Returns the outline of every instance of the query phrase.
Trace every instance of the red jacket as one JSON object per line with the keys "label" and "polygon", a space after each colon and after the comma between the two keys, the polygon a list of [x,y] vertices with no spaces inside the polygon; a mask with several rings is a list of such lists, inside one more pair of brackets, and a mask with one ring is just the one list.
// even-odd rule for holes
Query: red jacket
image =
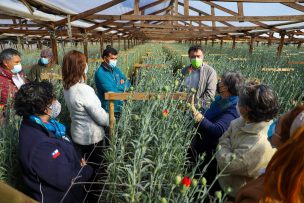
{"label": "red jacket", "polygon": [[[14,83],[12,79],[13,73],[10,71],[5,69],[0,66],[0,108],[1,110],[1,106],[6,105],[9,97],[13,98],[18,89],[16,85]],[[20,76],[23,77],[23,73],[20,73]]]}

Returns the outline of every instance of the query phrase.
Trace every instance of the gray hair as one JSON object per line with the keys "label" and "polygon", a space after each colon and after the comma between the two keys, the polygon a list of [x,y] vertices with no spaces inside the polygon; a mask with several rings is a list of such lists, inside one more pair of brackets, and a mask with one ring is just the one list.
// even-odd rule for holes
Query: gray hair
{"label": "gray hair", "polygon": [[229,71],[231,72],[227,72],[222,75],[222,79],[221,79],[225,86],[227,86],[229,92],[234,96],[238,96],[238,89],[239,87],[244,85],[245,80],[241,73],[239,72],[233,71]]}
{"label": "gray hair", "polygon": [[10,60],[14,57],[12,56],[19,56],[19,57],[21,56],[20,52],[17,51],[17,50],[10,48],[3,50],[0,54],[0,64],[3,65],[3,61],[6,60]]}

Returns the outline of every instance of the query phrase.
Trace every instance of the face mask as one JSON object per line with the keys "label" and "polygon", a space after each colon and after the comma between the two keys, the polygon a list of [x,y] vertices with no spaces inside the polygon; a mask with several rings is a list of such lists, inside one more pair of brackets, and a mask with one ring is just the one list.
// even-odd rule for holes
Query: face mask
{"label": "face mask", "polygon": [[117,60],[109,60],[109,61],[108,65],[113,68],[115,68],[117,64]]}
{"label": "face mask", "polygon": [[15,65],[13,69],[10,71],[15,74],[19,73],[22,69],[22,65],[20,63],[16,65]]}
{"label": "face mask", "polygon": [[51,114],[49,115],[51,118],[55,118],[58,117],[59,113],[60,115],[61,109],[61,105],[59,101],[58,100],[54,100],[56,101],[53,101],[50,107],[48,108],[52,110]]}
{"label": "face mask", "polygon": [[191,58],[190,61],[191,59],[191,64],[193,67],[194,68],[198,69],[202,66],[203,62],[203,59],[199,58]]}
{"label": "face mask", "polygon": [[48,58],[43,58],[43,56],[40,60],[40,61],[43,65],[47,65],[49,63]]}
{"label": "face mask", "polygon": [[88,64],[86,64],[86,67],[84,71],[84,74],[87,75],[88,69]]}

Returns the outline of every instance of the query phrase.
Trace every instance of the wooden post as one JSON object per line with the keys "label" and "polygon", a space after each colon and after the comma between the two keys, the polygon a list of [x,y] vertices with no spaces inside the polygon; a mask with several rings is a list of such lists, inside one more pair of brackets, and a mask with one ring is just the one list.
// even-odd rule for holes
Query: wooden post
{"label": "wooden post", "polygon": [[84,33],[83,38],[83,43],[84,55],[86,56],[87,62],[89,58],[88,55],[88,40],[87,33]]}
{"label": "wooden post", "polygon": [[212,38],[212,48],[214,45],[214,38]]}
{"label": "wooden post", "polygon": [[271,44],[271,39],[273,35],[273,32],[271,32],[270,34],[269,32],[268,45],[269,47]]}
{"label": "wooden post", "polygon": [[113,36],[111,36],[111,42],[110,40],[111,46],[112,48],[113,46]]}
{"label": "wooden post", "polygon": [[109,118],[110,122],[109,120],[110,133],[110,137],[114,136],[113,135],[114,124],[115,120],[114,113],[114,102],[115,101],[111,100],[109,102]]}
{"label": "wooden post", "polygon": [[205,38],[205,45],[207,45],[208,38]]}
{"label": "wooden post", "polygon": [[100,58],[102,58],[103,50],[103,37],[101,36],[99,40],[100,46]]}
{"label": "wooden post", "polygon": [[38,49],[42,49],[42,44],[40,40],[38,38],[37,43],[37,47]]}
{"label": "wooden post", "polygon": [[189,0],[184,0],[184,16],[189,16]]}
{"label": "wooden post", "polygon": [[253,47],[255,36],[253,35],[251,35],[249,47],[249,54],[252,54],[253,52]]}
{"label": "wooden post", "polygon": [[124,50],[127,50],[126,38],[123,39],[124,46]]}
{"label": "wooden post", "polygon": [[120,36],[118,36],[118,49],[119,51],[121,47],[120,40]]}
{"label": "wooden post", "polygon": [[297,48],[298,49],[302,48],[301,47],[302,42],[299,42]]}
{"label": "wooden post", "polygon": [[233,41],[232,45],[232,49],[235,49],[236,47],[236,37],[234,36],[232,36]]}
{"label": "wooden post", "polygon": [[58,60],[58,56],[57,43],[56,38],[54,30],[53,32],[51,32],[50,36],[51,40],[51,44],[53,56],[53,59],[55,64],[59,64]]}
{"label": "wooden post", "polygon": [[285,32],[281,32],[280,35],[281,35],[280,42],[280,43],[277,49],[277,56],[280,56],[282,52],[284,43],[284,39],[286,34]]}
{"label": "wooden post", "polygon": [[130,49],[130,39],[128,37],[127,42],[127,49]]}
{"label": "wooden post", "polygon": [[222,49],[223,43],[223,39],[221,37],[220,46],[221,50]]}

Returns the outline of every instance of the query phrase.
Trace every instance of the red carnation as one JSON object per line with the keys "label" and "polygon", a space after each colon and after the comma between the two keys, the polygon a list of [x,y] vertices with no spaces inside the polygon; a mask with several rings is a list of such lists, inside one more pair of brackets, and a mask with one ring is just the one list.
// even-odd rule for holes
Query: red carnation
{"label": "red carnation", "polygon": [[168,109],[165,109],[165,111],[164,109],[162,113],[164,117],[167,117],[169,113]]}
{"label": "red carnation", "polygon": [[189,187],[191,184],[191,179],[186,176],[184,176],[184,177],[181,182],[181,183],[187,187]]}

